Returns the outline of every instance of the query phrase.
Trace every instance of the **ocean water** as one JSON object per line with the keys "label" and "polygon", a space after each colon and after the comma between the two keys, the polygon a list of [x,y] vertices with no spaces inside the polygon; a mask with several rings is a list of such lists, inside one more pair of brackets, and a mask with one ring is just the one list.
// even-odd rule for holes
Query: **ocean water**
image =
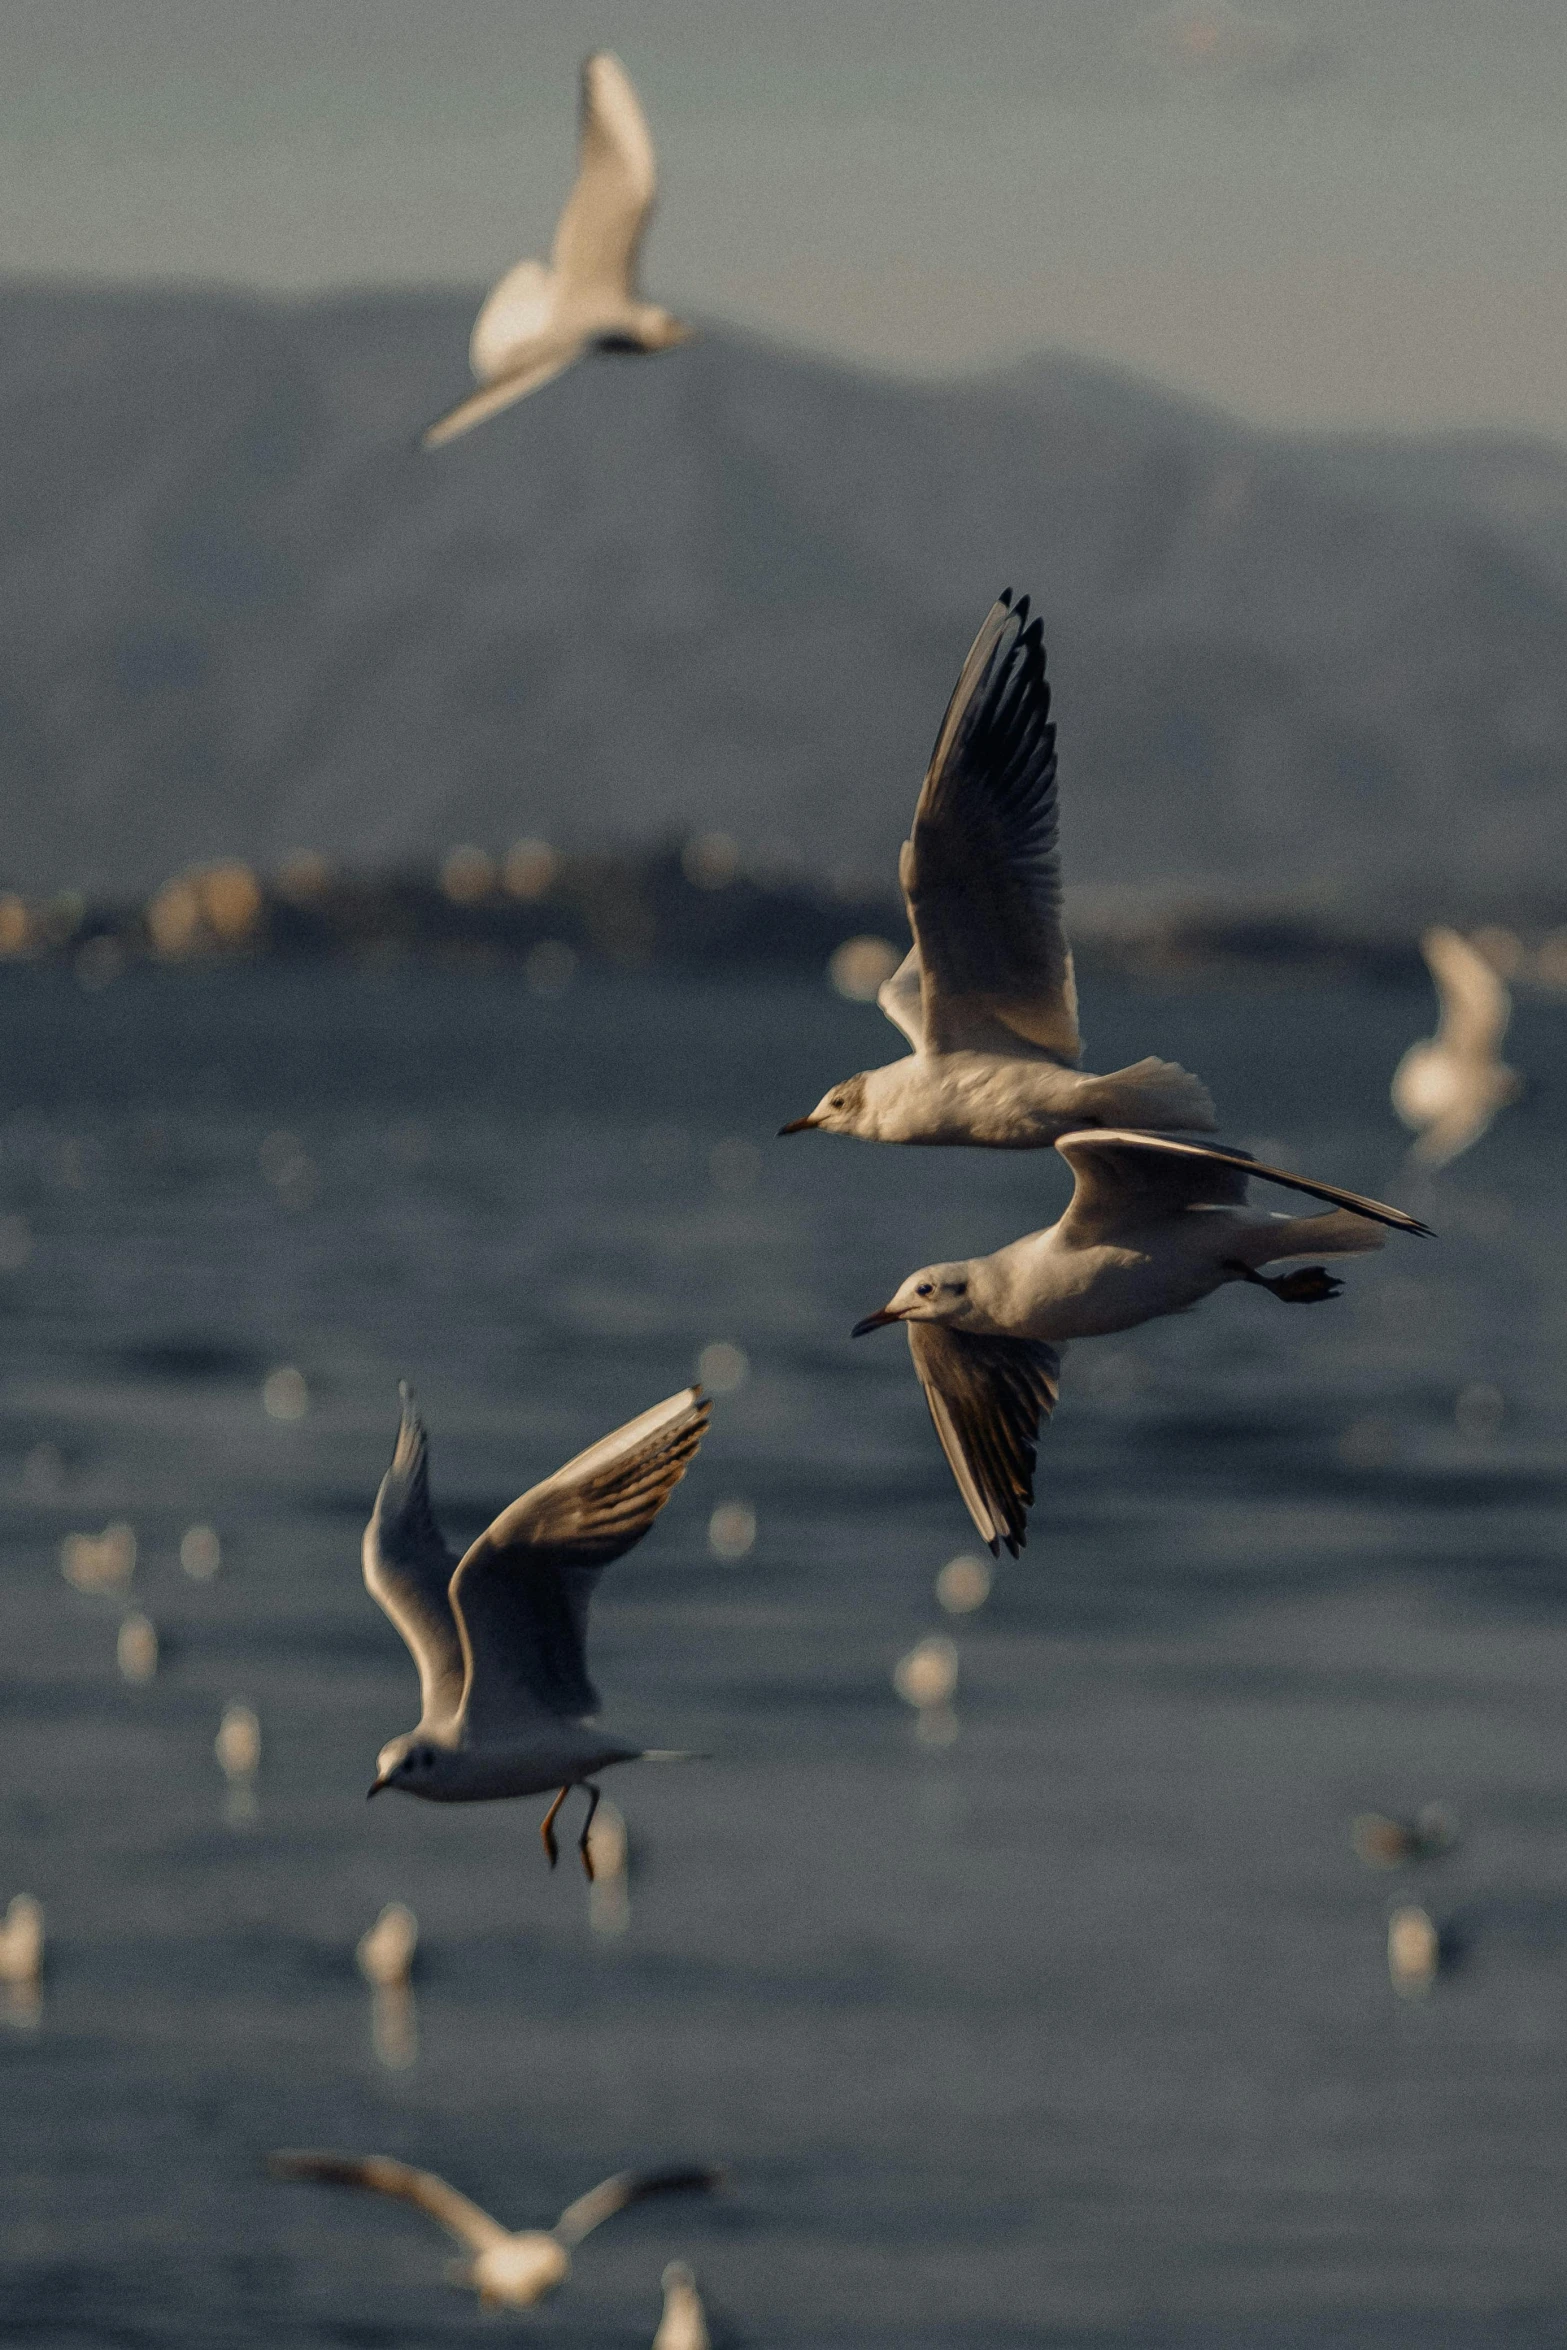
{"label": "ocean water", "polygon": [[[429,2222],[380,2199],[272,2183],[261,2166],[280,2144],[390,2152],[438,2170],[512,2224],[539,2223],[627,2162],[721,2163],[728,2191],[629,2212],[588,2241],[561,2296],[523,2323],[560,2346],[649,2343],[666,2259],[693,2261],[730,2342],[801,2346],[1558,2344],[1567,2328],[1567,1290],[1561,1246],[1567,1010],[1524,1006],[1509,1048],[1535,1089],[1457,1168],[1412,1186],[1385,1092],[1398,1051],[1431,1023],[1424,994],[1319,988],[1088,991],[1093,1066],[1159,1049],[1208,1078],[1234,1140],[1419,1208],[1440,1234],[1349,1265],[1342,1299],[1307,1311],[1233,1288],[1189,1316],[1069,1352],[1026,1556],[1000,1567],[987,1605],[949,1622],[932,1593],[942,1563],[976,1548],[896,1334],[847,1336],[918,1262],[987,1248],[1050,1219],[1068,1186],[1054,1157],[885,1151],[773,1130],[896,1042],[877,1015],[812,986],[589,979],[547,1001],[508,974],[251,970],[138,974],[92,993],[61,972],[12,971],[1,982],[0,1901],[25,1888],[45,1904],[51,1946],[40,2008],[0,2011],[1,2341],[57,2345],[420,2345],[469,2339],[480,2322]],[[416,1715],[412,1668],[359,1582],[357,1546],[409,1375],[427,1409],[437,1502],[454,1541],[577,1447],[684,1383],[715,1341],[750,1365],[653,1536],[603,1579],[591,1658],[614,1727],[711,1760],[607,1775],[633,1841],[629,1929],[595,1934],[572,1853],[545,1869],[533,1803],[450,1809],[363,1798],[378,1745]],[[420,1917],[416,2060],[381,2062],[353,1944],[390,1899]],[[1437,1800],[1458,1815],[1463,1839],[1443,1862],[1376,1875],[1350,1849],[1351,1815]],[[956,1642],[955,1736],[923,1743],[891,1680],[898,1657],[933,1631]],[[1388,1911],[1424,1903],[1460,1956],[1422,2000],[1394,1997],[1385,1958]],[[61,1543],[132,1526],[135,1578],[122,1598],[71,1587]],[[263,1745],[252,1805],[228,1795],[212,1742],[230,1701],[255,1708]],[[136,1686],[115,1666],[127,1606],[156,1625],[160,1670]],[[747,1555],[714,1555],[711,1513],[737,1501],[756,1515]],[[177,1557],[191,1525],[217,1529],[223,1563],[202,1582]]]}

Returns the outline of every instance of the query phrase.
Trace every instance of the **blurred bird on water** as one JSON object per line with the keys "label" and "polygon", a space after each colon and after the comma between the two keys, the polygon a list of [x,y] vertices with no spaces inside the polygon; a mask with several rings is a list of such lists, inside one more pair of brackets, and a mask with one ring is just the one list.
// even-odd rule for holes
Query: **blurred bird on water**
{"label": "blurred bird on water", "polygon": [[1101,1078],[1083,1072],[1073,960],[1062,921],[1055,738],[1040,621],[1007,590],[988,614],[965,661],[936,741],[898,870],[914,945],[876,999],[913,1048],[907,1057],[836,1084],[809,1115],[783,1126],[782,1134],[818,1129],[883,1142],[1040,1148],[1084,1126],[1214,1129],[1214,1102],[1201,1082],[1176,1064],[1150,1058]]}
{"label": "blurred bird on water", "polygon": [[559,1789],[540,1830],[551,1867],[558,1860],[554,1823],[572,1785],[585,1786],[590,1804],[578,1845],[584,1871],[593,1874],[589,1834],[600,1798],[592,1776],[617,1762],[690,1758],[628,1746],[588,1725],[600,1705],[584,1663],[588,1611],[599,1573],[645,1536],[697,1452],[712,1408],[696,1387],[682,1390],[592,1446],[510,1505],[458,1560],[444,1544],[429,1497],[427,1439],[410,1390],[404,1383],[399,1438],[362,1541],[366,1587],[403,1636],[420,1674],[422,1709],[418,1726],[383,1746],[369,1795],[390,1789],[438,1802],[485,1801]]}
{"label": "blurred bird on water", "polygon": [[[986,1257],[929,1266],[908,1276],[886,1306],[855,1324],[854,1335],[902,1322],[936,1431],[973,1521],[994,1555],[1003,1543],[1015,1557],[1025,1542],[1038,1428],[1058,1400],[1059,1358],[1053,1342],[1103,1335],[1188,1309],[1231,1280],[1263,1287],[1284,1302],[1323,1303],[1342,1287],[1319,1265],[1271,1278],[1257,1268],[1292,1256],[1360,1254],[1383,1246],[1383,1227],[1424,1235],[1428,1228],[1403,1212],[1345,1190],[1294,1176],[1236,1151],[1152,1134],[1091,1130],[1064,1136],[1055,1145],[1075,1175],[1072,1201],[1058,1222]],[[1333,1204],[1332,1214],[1296,1217],[1263,1212],[1246,1200],[1251,1179],[1266,1180]]]}
{"label": "blurred bird on water", "polygon": [[570,2276],[572,2252],[592,2230],[623,2209],[652,2197],[679,2191],[710,2191],[722,2183],[720,2173],[703,2168],[616,2174],[568,2206],[550,2230],[509,2231],[439,2177],[385,2156],[353,2157],[314,2151],[283,2151],[270,2157],[268,2169],[280,2179],[360,2187],[405,2201],[432,2218],[468,2249],[472,2259],[448,2265],[450,2281],[476,2289],[482,2307],[530,2308],[554,2292]]}
{"label": "blurred bird on water", "polygon": [[668,2264],[662,2274],[663,2312],[650,2350],[710,2350],[710,2339],[705,2313],[692,2270],[685,2262],[676,2261]]}
{"label": "blurred bird on water", "polygon": [[642,298],[637,289],[637,257],[656,194],[655,158],[648,126],[631,80],[617,57],[601,51],[587,58],[582,70],[578,175],[558,222],[550,263],[525,258],[498,280],[481,309],[469,342],[472,371],[481,387],[424,431],[423,446],[435,449],[554,379],[591,350],[616,353],[654,353],[691,339],[691,331],[666,309]]}
{"label": "blurred bird on water", "polygon": [[1372,1813],[1359,1814],[1352,1823],[1351,1838],[1356,1855],[1366,1866],[1386,1868],[1440,1857],[1451,1851],[1457,1840],[1457,1824],[1441,1805],[1425,1805],[1412,1819]]}
{"label": "blurred bird on water", "polygon": [[1409,1155],[1421,1165],[1434,1169],[1447,1165],[1482,1136],[1501,1109],[1516,1100],[1524,1088],[1520,1075],[1500,1061],[1500,1048],[1511,1017],[1511,995],[1496,970],[1475,945],[1451,928],[1436,925],[1425,932],[1420,946],[1438,993],[1441,1014],[1435,1037],[1412,1044],[1399,1063],[1391,1083],[1392,1106],[1403,1123],[1417,1134]]}

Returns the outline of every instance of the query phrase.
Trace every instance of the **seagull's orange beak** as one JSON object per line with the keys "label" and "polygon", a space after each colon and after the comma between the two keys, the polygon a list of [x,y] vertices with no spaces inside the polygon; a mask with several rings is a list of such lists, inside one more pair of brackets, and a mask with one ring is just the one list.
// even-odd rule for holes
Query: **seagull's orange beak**
{"label": "seagull's orange beak", "polygon": [[779,1137],[809,1130],[815,1130],[817,1120],[812,1116],[806,1116],[787,1123],[778,1130]]}
{"label": "seagull's orange beak", "polygon": [[386,1788],[390,1782],[389,1775],[381,1775],[376,1778],[367,1791],[367,1800],[371,1799]]}
{"label": "seagull's orange beak", "polygon": [[889,1306],[879,1310],[863,1319],[854,1326],[851,1335],[858,1337],[878,1328],[901,1322],[905,1318],[904,1311]]}

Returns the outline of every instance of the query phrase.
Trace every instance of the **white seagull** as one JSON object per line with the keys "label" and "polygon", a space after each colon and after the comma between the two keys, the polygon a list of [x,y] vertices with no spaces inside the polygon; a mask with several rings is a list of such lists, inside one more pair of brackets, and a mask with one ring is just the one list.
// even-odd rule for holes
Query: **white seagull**
{"label": "white seagull", "polygon": [[559,1790],[541,1828],[551,1867],[558,1857],[553,1825],[571,1785],[585,1785],[590,1801],[579,1844],[584,1870],[592,1878],[588,1834],[599,1798],[592,1775],[617,1762],[687,1758],[628,1746],[589,1725],[600,1704],[585,1667],[587,1613],[600,1571],[645,1535],[697,1452],[712,1406],[695,1386],[667,1399],[589,1448],[509,1506],[458,1560],[448,1549],[434,1521],[428,1489],[427,1440],[411,1391],[401,1384],[402,1417],[396,1447],[362,1541],[366,1587],[401,1633],[419,1670],[423,1708],[418,1726],[382,1747],[370,1795],[389,1788],[437,1802],[482,1801]]}
{"label": "white seagull", "polygon": [[1410,1156],[1432,1169],[1448,1164],[1483,1135],[1499,1111],[1519,1097],[1524,1081],[1498,1058],[1511,1015],[1510,993],[1489,961],[1456,930],[1437,925],[1427,930],[1420,945],[1438,992],[1441,1014],[1436,1037],[1413,1044],[1402,1057],[1391,1083],[1392,1106],[1403,1123],[1417,1133]]}
{"label": "white seagull", "polygon": [[452,2282],[476,2289],[483,2307],[528,2308],[552,2294],[571,2274],[571,2252],[596,2226],[630,2205],[653,2196],[684,2190],[711,2190],[722,2183],[721,2173],[703,2169],[618,2173],[569,2205],[550,2230],[510,2231],[436,2175],[384,2156],[355,2157],[314,2151],[285,2151],[270,2156],[268,2168],[278,2178],[360,2187],[409,2202],[435,2220],[471,2252],[471,2260],[449,2265]]}
{"label": "white seagull", "polygon": [[668,2264],[662,2273],[663,2312],[650,2350],[712,2350],[705,2312],[692,2271],[685,2262],[676,2261]]}
{"label": "white seagull", "polygon": [[598,52],[583,63],[578,175],[558,222],[550,264],[525,258],[504,275],[487,295],[472,332],[469,359],[480,388],[429,427],[422,436],[426,449],[442,445],[560,375],[591,349],[616,353],[653,353],[690,340],[693,332],[663,307],[640,298],[636,282],[638,252],[657,192],[654,152],[645,116],[625,68],[611,52]]}
{"label": "white seagull", "polygon": [[[923,1268],[904,1281],[886,1307],[857,1323],[853,1335],[902,1321],[937,1434],[974,1523],[995,1554],[1003,1542],[1014,1557],[1024,1545],[1038,1427],[1057,1401],[1060,1362],[1053,1343],[1108,1334],[1188,1309],[1231,1280],[1262,1286],[1284,1302],[1320,1303],[1342,1287],[1319,1265],[1270,1279],[1258,1267],[1295,1256],[1360,1254],[1383,1246],[1383,1227],[1426,1235],[1426,1225],[1378,1202],[1259,1163],[1243,1152],[1148,1134],[1090,1130],[1062,1136],[1056,1147],[1074,1171],[1074,1195],[1059,1222],[984,1257]],[[1300,1217],[1271,1214],[1247,1204],[1247,1183],[1259,1178],[1334,1204],[1335,1213]]]}
{"label": "white seagull", "polygon": [[1062,922],[1055,739],[1040,622],[1007,592],[994,604],[969,651],[937,738],[898,868],[914,945],[877,1000],[913,1047],[912,1055],[835,1085],[809,1115],[784,1125],[781,1134],[820,1129],[881,1142],[1039,1149],[1084,1126],[1214,1129],[1214,1105],[1202,1083],[1178,1065],[1151,1057],[1103,1077],[1082,1072],[1074,966]]}

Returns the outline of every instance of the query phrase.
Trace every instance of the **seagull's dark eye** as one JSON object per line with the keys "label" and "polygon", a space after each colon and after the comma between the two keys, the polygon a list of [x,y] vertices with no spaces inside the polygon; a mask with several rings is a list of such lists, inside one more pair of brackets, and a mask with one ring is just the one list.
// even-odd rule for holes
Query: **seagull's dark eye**
{"label": "seagull's dark eye", "polygon": [[843,1107],[843,1097],[840,1095],[830,1097],[829,1107],[833,1109],[839,1109]]}
{"label": "seagull's dark eye", "polygon": [[928,1297],[934,1294],[935,1285],[929,1281],[917,1285],[916,1294],[922,1297]]}

